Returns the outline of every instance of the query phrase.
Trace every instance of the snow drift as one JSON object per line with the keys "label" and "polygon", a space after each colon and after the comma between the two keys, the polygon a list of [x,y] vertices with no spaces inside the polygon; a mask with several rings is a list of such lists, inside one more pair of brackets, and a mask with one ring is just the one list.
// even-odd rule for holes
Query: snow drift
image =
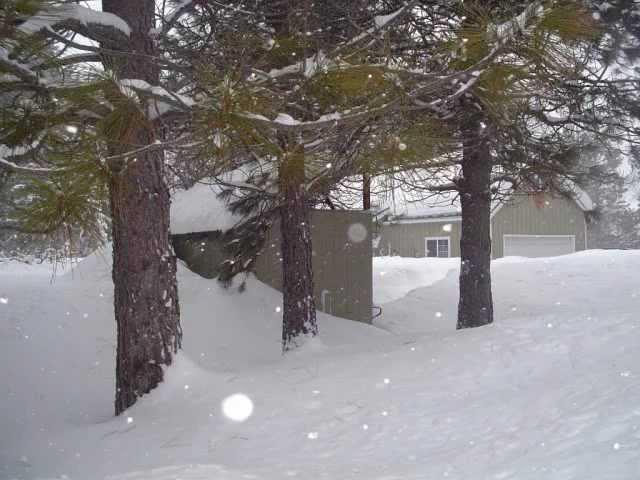
{"label": "snow drift", "polygon": [[[252,279],[246,293],[221,289],[214,281],[204,280],[181,268],[179,275],[185,346],[162,385],[119,418],[112,417],[114,334],[109,263],[96,255],[51,284],[49,275],[19,276],[14,269],[0,269],[0,381],[5,394],[0,406],[0,477],[24,479],[255,479],[310,478],[373,480],[444,478],[467,479],[633,479],[640,473],[640,385],[637,380],[640,355],[640,252],[592,252],[557,258],[494,262],[496,324],[455,333],[456,268],[422,279],[415,277],[405,293],[378,288],[377,295],[387,295],[378,325],[386,330],[321,315],[321,337],[290,357],[279,356],[279,294]],[[222,413],[222,401],[239,392],[252,400],[253,414],[244,422],[233,422]],[[390,278],[407,278],[420,262],[428,269],[430,260],[406,261],[396,259],[383,266]]]}

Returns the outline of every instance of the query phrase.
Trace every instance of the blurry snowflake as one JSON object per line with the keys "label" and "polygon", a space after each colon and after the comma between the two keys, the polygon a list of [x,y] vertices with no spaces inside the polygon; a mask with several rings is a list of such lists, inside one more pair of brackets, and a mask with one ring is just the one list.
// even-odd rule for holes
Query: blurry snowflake
{"label": "blurry snowflake", "polygon": [[252,415],[254,406],[252,400],[247,395],[240,393],[236,393],[224,399],[222,403],[222,411],[225,416],[230,419],[237,422],[242,422],[248,419]]}
{"label": "blurry snowflake", "polygon": [[347,235],[350,240],[355,243],[359,243],[363,241],[367,238],[368,233],[366,228],[363,224],[359,223],[352,223],[348,228]]}

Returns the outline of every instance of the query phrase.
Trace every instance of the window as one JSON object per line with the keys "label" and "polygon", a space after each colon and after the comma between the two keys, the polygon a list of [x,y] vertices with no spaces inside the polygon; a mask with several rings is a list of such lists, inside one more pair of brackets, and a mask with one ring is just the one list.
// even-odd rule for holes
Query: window
{"label": "window", "polygon": [[425,253],[427,257],[433,257],[446,258],[450,257],[450,241],[449,237],[426,237],[425,240]]}

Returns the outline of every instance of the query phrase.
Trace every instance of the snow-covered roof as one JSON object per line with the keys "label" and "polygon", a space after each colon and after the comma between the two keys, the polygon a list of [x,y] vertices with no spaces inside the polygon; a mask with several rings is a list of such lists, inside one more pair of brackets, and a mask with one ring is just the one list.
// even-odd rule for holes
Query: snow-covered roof
{"label": "snow-covered roof", "polygon": [[576,203],[582,210],[586,212],[593,211],[596,207],[595,203],[592,200],[588,194],[577,185],[573,182],[565,181],[563,186],[571,195],[573,199]]}
{"label": "snow-covered roof", "polygon": [[404,218],[421,218],[450,217],[459,216],[461,213],[461,208],[456,192],[450,192],[435,194],[430,194],[427,192],[405,191],[397,189],[381,197],[376,198],[372,201],[376,205],[376,209],[382,213],[381,214]]}
{"label": "snow-covered roof", "polygon": [[181,234],[208,231],[225,231],[231,228],[241,220],[240,216],[232,214],[227,207],[226,202],[219,198],[220,186],[201,183],[197,183],[187,190],[176,191],[172,197],[170,214],[171,234]]}
{"label": "snow-covered roof", "polygon": [[[461,209],[458,192],[447,192],[432,194],[426,192],[404,191],[397,189],[390,194],[386,194],[384,198],[377,198],[375,210],[381,215],[388,215],[397,219],[424,219],[460,217]],[[567,181],[562,185],[582,211],[588,212],[595,209],[595,205],[587,193],[575,184]],[[501,200],[492,200],[491,212],[494,212],[505,200],[504,195]],[[513,195],[513,192],[505,192],[506,195]]]}

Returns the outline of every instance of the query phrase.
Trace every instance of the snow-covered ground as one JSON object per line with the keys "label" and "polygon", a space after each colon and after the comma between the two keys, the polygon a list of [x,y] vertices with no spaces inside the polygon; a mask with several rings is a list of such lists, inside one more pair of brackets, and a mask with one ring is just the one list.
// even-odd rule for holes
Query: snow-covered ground
{"label": "snow-covered ground", "polygon": [[[168,371],[166,382],[119,418],[112,417],[114,340],[109,260],[95,255],[52,283],[49,271],[22,276],[15,266],[0,268],[0,478],[210,480],[309,478],[339,480],[495,479],[632,480],[640,476],[640,252],[594,251],[550,259],[504,259],[493,263],[496,322],[491,327],[455,332],[457,267],[454,262],[392,258],[375,260],[375,295],[384,312],[373,327],[320,315],[321,339],[282,359],[279,353],[280,294],[253,280],[244,294],[228,291],[181,268],[179,274],[185,350]],[[253,415],[245,422],[235,422],[222,415],[221,402],[234,393],[245,393],[254,403]]]}

